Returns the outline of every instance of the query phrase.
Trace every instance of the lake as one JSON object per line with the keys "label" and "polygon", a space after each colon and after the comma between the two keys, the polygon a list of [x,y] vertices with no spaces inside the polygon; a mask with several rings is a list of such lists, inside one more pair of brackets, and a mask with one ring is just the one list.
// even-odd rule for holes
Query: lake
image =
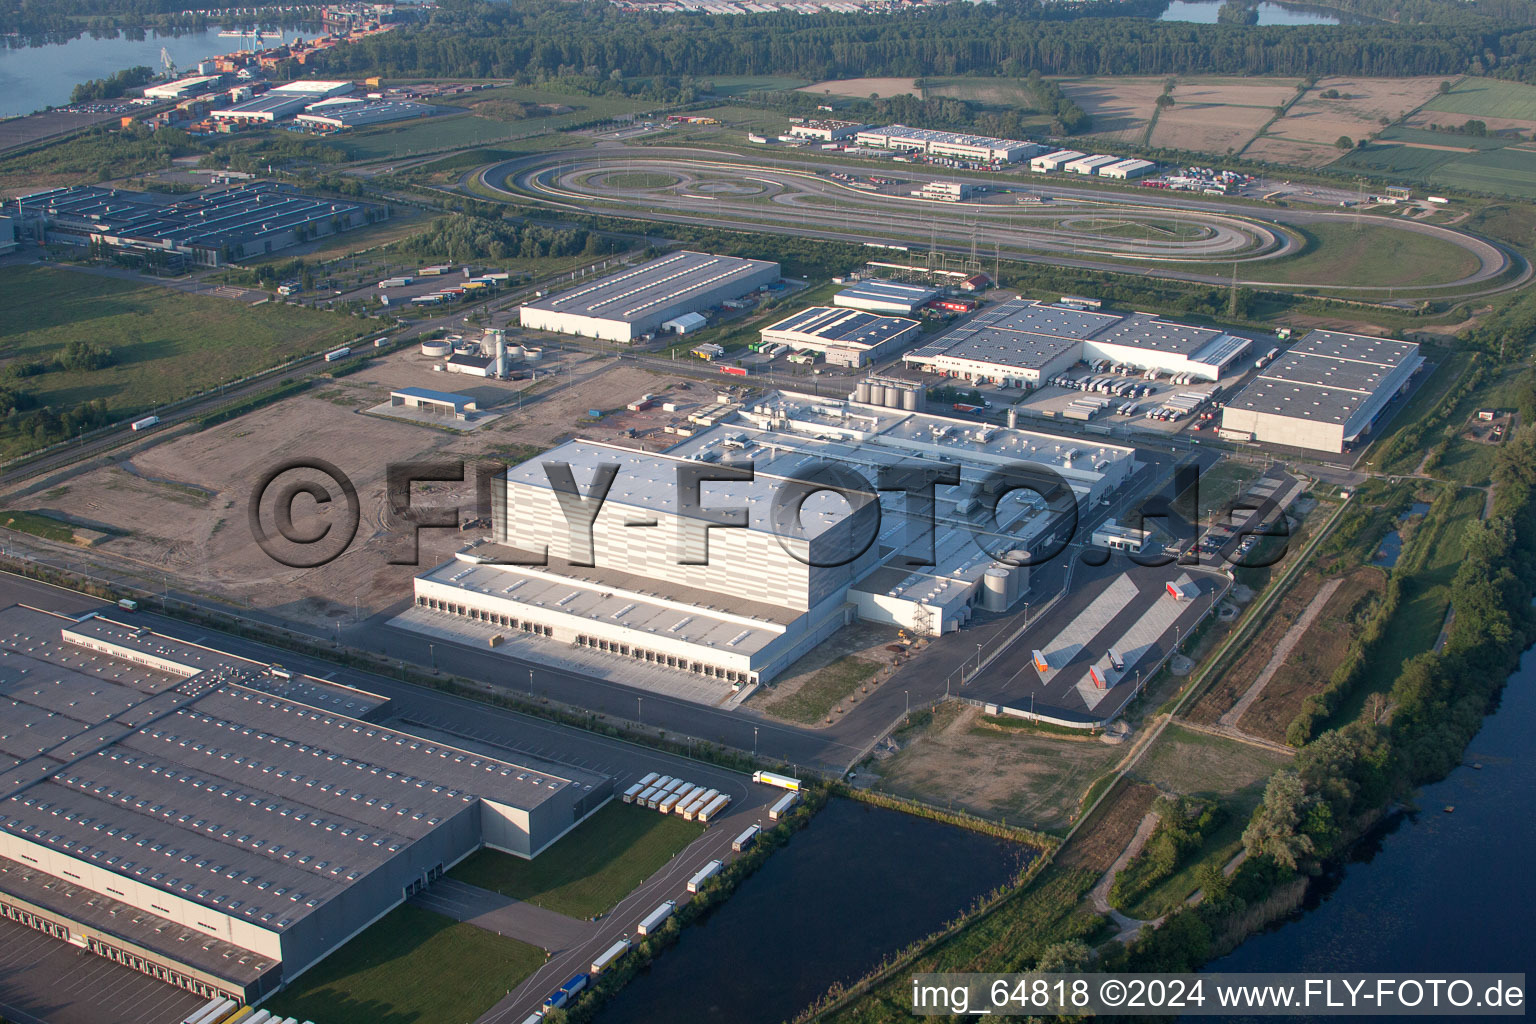
{"label": "lake", "polygon": [[701,921],[689,925],[675,945],[662,953],[647,971],[634,979],[598,1014],[599,1024],[649,1024],[664,1020],[734,1024],[779,1024],[820,996],[835,982],[859,978],[885,955],[929,933],[982,895],[1008,880],[1034,852],[1029,848],[929,820],[835,798],[801,831]]}
{"label": "lake", "polygon": [[[1345,24],[1369,24],[1371,20],[1352,16],[1324,8],[1268,2],[1257,3],[1258,26],[1334,25]],[[1158,20],[1167,21],[1215,24],[1223,0],[1172,0]]]}
{"label": "lake", "polygon": [[[28,114],[47,107],[67,104],[73,87],[83,81],[105,77],[118,70],[141,65],[161,69],[161,49],[165,47],[178,67],[190,71],[198,61],[241,48],[239,38],[221,38],[218,26],[201,31],[161,36],[150,33],[137,40],[121,34],[114,38],[81,37],[67,42],[20,48],[0,48],[0,116],[7,117]],[[284,38],[312,35],[312,31],[289,29]]]}
{"label": "lake", "polygon": [[1536,746],[1530,740],[1536,725],[1536,653],[1528,652],[1506,686],[1500,706],[1469,745],[1462,765],[1444,780],[1424,788],[1417,797],[1418,811],[1397,816],[1362,843],[1341,871],[1314,884],[1305,914],[1254,938],[1207,968],[1212,971],[1378,972],[1523,971],[1536,959],[1536,941],[1531,928],[1530,864],[1536,848]]}

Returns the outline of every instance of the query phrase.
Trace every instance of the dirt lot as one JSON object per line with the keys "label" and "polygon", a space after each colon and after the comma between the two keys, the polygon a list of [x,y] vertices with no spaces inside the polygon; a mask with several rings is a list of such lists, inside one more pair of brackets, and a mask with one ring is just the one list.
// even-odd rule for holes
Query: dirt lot
{"label": "dirt lot", "polygon": [[825,81],[802,87],[797,91],[865,99],[876,93],[881,99],[906,94],[917,96],[916,80],[911,78],[858,78],[854,79]]}
{"label": "dirt lot", "polygon": [[[370,368],[209,429],[150,446],[122,462],[91,469],[13,502],[14,508],[62,511],[82,526],[108,522],[125,533],[94,548],[93,556],[113,561],[158,589],[163,572],[178,580],[182,588],[312,625],[351,620],[382,610],[407,598],[416,566],[388,564],[393,547],[385,533],[385,466],[391,462],[430,458],[525,458],[572,434],[618,441],[628,414],[583,427],[585,409],[619,407],[645,391],[660,392],[668,379],[604,359],[576,363],[573,378],[555,372],[544,382],[500,382],[431,372],[429,358],[407,351],[381,360]],[[355,539],[338,559],[317,569],[295,570],[274,563],[256,544],[247,523],[246,506],[255,479],[284,460],[309,457],[324,458],[350,477],[359,494],[362,522]],[[387,400],[389,391],[406,385],[464,392],[505,414],[480,430],[467,434],[365,414],[363,410]],[[416,485],[421,505],[458,505],[470,517],[474,501],[472,471],[465,484]],[[464,538],[441,529],[422,531],[422,567],[447,559]],[[305,506],[296,502],[296,525]]]}
{"label": "dirt lot", "polygon": [[875,623],[859,622],[844,627],[795,663],[769,687],[760,690],[749,700],[752,707],[767,714],[803,724],[824,725],[835,721],[854,707],[889,675],[884,669],[898,662],[903,655],[886,649],[896,643],[898,631],[895,627]]}
{"label": "dirt lot", "polygon": [[1127,845],[1158,795],[1157,789],[1150,784],[1122,782],[1106,799],[1085,829],[1071,840],[1056,859],[1062,867],[1087,869],[1099,874],[1107,871]]}
{"label": "dirt lot", "polygon": [[1097,738],[1078,739],[990,725],[977,707],[952,703],[939,707],[932,724],[907,741],[900,752],[875,766],[881,777],[878,788],[941,806],[955,805],[982,816],[1045,830],[1062,830],[1070,824],[1083,794],[1092,781],[1111,769],[1125,753],[1125,746],[1106,743]]}
{"label": "dirt lot", "polygon": [[1324,166],[1339,158],[1341,154],[1331,141],[1325,144],[1301,142],[1264,135],[1252,141],[1241,153],[1244,158],[1265,162],[1312,168]]}

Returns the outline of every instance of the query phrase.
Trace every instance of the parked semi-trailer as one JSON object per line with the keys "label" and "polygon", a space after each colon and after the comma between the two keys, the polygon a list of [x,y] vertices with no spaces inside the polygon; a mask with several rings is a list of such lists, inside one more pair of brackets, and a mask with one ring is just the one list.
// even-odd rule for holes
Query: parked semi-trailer
{"label": "parked semi-trailer", "polygon": [[723,812],[730,802],[730,796],[721,794],[699,811],[696,816],[696,820],[706,823]]}
{"label": "parked semi-trailer", "polygon": [[587,987],[589,976],[585,973],[578,973],[570,978],[544,1001],[544,1008],[549,1009],[563,1008],[568,1005],[572,998]]}
{"label": "parked semi-trailer", "polygon": [[637,926],[637,934],[642,937],[654,933],[671,915],[675,908],[675,902],[669,900],[664,902],[650,913]]}
{"label": "parked semi-trailer", "polygon": [[786,794],[769,809],[769,819],[777,821],[792,809],[798,801],[798,794],[792,792]]}
{"label": "parked semi-trailer", "polygon": [[753,824],[736,837],[732,844],[732,851],[741,852],[749,848],[755,841],[761,831],[759,825]]}
{"label": "parked semi-trailer", "polygon": [[718,790],[709,789],[693,795],[685,805],[677,811],[687,820],[692,822],[698,813],[719,795]]}
{"label": "parked semi-trailer", "polygon": [[660,791],[653,786],[648,788],[636,797],[634,801],[638,806],[652,806],[652,802]]}
{"label": "parked semi-trailer", "polygon": [[145,430],[160,423],[160,418],[155,415],[151,415],[132,422],[130,426],[134,432]]}
{"label": "parked semi-trailer", "polygon": [[670,814],[677,805],[680,799],[679,794],[674,792],[663,797],[657,804],[656,809],[662,814]]}
{"label": "parked semi-trailer", "polygon": [[688,783],[684,784],[670,794],[678,800],[674,806],[680,806],[691,800],[702,791],[701,787]]}
{"label": "parked semi-trailer", "polygon": [[643,792],[645,787],[640,783],[635,783],[624,792],[622,799],[624,803],[633,803],[636,796]]}
{"label": "parked semi-trailer", "polygon": [[800,779],[765,771],[758,771],[753,774],[753,782],[773,786],[796,792],[800,791],[802,787]]}
{"label": "parked semi-trailer", "polygon": [[599,974],[627,952],[631,947],[630,941],[626,938],[615,943],[595,959],[590,966],[590,972],[594,975]]}
{"label": "parked semi-trailer", "polygon": [[211,1019],[215,1019],[215,1015],[220,1013],[227,1014],[237,1006],[233,1000],[226,998],[214,998],[183,1019],[182,1024],[202,1024]]}
{"label": "parked semi-trailer", "polygon": [[274,1018],[268,1010],[263,1009],[257,1011],[253,1014],[245,1019],[245,1024],[280,1024],[281,1018]]}
{"label": "parked semi-trailer", "polygon": [[324,359],[325,362],[336,362],[348,356],[351,352],[350,347],[341,347],[325,354]]}
{"label": "parked semi-trailer", "polygon": [[655,772],[649,772],[636,781],[644,787],[648,787],[654,784],[660,776]]}
{"label": "parked semi-trailer", "polygon": [[719,873],[723,866],[723,862],[717,859],[711,861],[692,877],[687,884],[687,892],[692,893],[697,893],[702,885],[709,879]]}

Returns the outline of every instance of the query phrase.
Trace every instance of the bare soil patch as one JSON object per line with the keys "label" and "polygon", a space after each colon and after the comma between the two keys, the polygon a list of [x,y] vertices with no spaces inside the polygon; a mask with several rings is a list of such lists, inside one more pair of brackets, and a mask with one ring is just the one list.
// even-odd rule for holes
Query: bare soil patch
{"label": "bare soil patch", "polygon": [[1267,134],[1252,141],[1242,153],[1245,158],[1263,162],[1310,168],[1325,166],[1338,158],[1342,154],[1331,144],[1312,143],[1276,137],[1272,134]]}
{"label": "bare soil patch", "polygon": [[1270,107],[1240,106],[1202,100],[1203,96],[1220,96],[1233,92],[1230,88],[1214,90],[1197,85],[1187,86],[1182,84],[1174,89],[1174,105],[1162,111],[1153,129],[1151,142],[1153,146],[1218,154],[1240,150],[1274,114]]}
{"label": "bare soil patch", "polygon": [[1063,79],[1059,83],[1064,92],[1092,118],[1092,128],[1095,135],[1105,136],[1116,133],[1126,141],[1138,141],[1155,109],[1155,100],[1162,93],[1165,81],[1162,77],[1148,78],[1095,77],[1078,79]]}
{"label": "bare soil patch", "polygon": [[878,788],[940,806],[957,806],[980,816],[1044,830],[1061,830],[1069,825],[1088,786],[1117,763],[1125,749],[1095,739],[1074,739],[984,726],[979,708],[951,702],[938,708],[932,724],[907,741],[900,752],[875,766],[881,777]]}
{"label": "bare soil patch", "polygon": [[1150,784],[1121,782],[1106,799],[1087,826],[1064,847],[1056,860],[1062,867],[1086,869],[1099,875],[1108,870],[1129,842],[1158,795],[1157,789]]}

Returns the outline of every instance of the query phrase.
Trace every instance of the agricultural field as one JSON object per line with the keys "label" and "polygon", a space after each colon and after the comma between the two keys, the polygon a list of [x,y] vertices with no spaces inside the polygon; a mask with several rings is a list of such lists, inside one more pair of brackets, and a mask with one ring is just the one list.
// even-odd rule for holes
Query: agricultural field
{"label": "agricultural field", "polygon": [[1536,143],[1524,142],[1509,136],[1480,136],[1405,127],[1390,129],[1369,145],[1350,151],[1330,166],[1334,169],[1353,169],[1411,182],[1536,199]]}
{"label": "agricultural field", "polygon": [[711,79],[711,94],[728,98],[753,92],[784,91],[799,89],[810,85],[805,79],[780,76],[752,76],[716,76]]}
{"label": "agricultural field", "polygon": [[1150,142],[1154,147],[1215,154],[1234,153],[1241,150],[1274,115],[1274,108],[1290,100],[1296,92],[1293,82],[1269,83],[1193,80],[1181,80],[1172,93],[1174,104],[1161,112],[1152,130]]}
{"label": "agricultural field", "polygon": [[308,972],[265,1006],[279,1016],[337,1024],[375,1024],[379,1022],[441,1022],[474,1020],[546,961],[544,952],[536,947],[406,904],[395,909]]}
{"label": "agricultural field", "polygon": [[899,95],[919,95],[916,78],[858,78],[825,81],[804,86],[797,91],[858,99],[867,99],[873,96],[888,98]]}
{"label": "agricultural field", "polygon": [[1340,136],[1361,139],[1406,116],[1437,91],[1439,80],[1427,77],[1402,79],[1324,78],[1289,107],[1286,113],[1244,151],[1243,156],[1297,166],[1320,166],[1337,158],[1338,151],[1332,147]]}
{"label": "agricultural field", "polygon": [[656,102],[619,95],[594,96],[543,91],[528,87],[509,85],[443,99],[444,104],[464,108],[479,117],[534,129],[560,130],[570,125],[623,116],[652,109]]}
{"label": "agricultural field", "polygon": [[1083,142],[1096,138],[1108,142],[1131,146],[1145,145],[1146,128],[1156,110],[1155,101],[1162,94],[1165,79],[1161,77],[1104,77],[1060,79],[1059,84],[1065,94],[1091,117],[1091,134],[1083,136]]}
{"label": "agricultural field", "polygon": [[1488,78],[1464,78],[1447,93],[1436,95],[1422,107],[1425,112],[1462,114],[1472,118],[1487,120],[1494,119],[1511,119],[1536,124],[1536,86]]}
{"label": "agricultural field", "polygon": [[622,803],[610,802],[532,861],[487,848],[475,853],[448,872],[451,878],[584,920],[609,910],[703,832],[705,826]]}
{"label": "agricultural field", "polygon": [[453,115],[384,126],[355,133],[347,133],[335,140],[351,161],[362,161],[392,159],[462,147],[471,147],[503,142],[547,130],[545,121],[505,122],[473,115],[463,116]]}
{"label": "agricultural field", "polygon": [[296,355],[321,351],[347,341],[366,328],[349,317],[272,303],[257,306],[79,270],[36,266],[12,266],[0,271],[0,362],[51,361],[69,342],[84,339],[112,351],[112,365],[96,370],[54,369],[24,378],[19,385],[40,403],[66,407],[100,398],[124,414],[145,410],[266,368]]}

